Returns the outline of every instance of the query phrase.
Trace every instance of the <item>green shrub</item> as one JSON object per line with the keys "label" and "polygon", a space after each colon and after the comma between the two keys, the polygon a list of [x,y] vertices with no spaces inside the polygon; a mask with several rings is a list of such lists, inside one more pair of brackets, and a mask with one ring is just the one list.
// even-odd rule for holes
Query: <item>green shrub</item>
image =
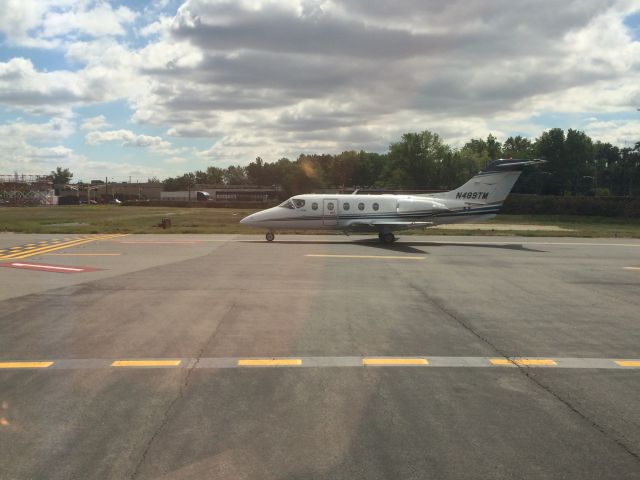
{"label": "green shrub", "polygon": [[529,214],[558,215],[574,215],[633,218],[640,218],[640,199],[625,197],[591,197],[569,196],[543,196],[520,194],[511,194],[507,199],[501,213],[525,215]]}

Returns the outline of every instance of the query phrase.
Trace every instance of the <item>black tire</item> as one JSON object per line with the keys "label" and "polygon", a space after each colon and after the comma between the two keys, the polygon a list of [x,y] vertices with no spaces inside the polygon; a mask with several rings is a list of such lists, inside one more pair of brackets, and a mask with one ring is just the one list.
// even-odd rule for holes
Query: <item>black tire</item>
{"label": "black tire", "polygon": [[380,234],[380,238],[383,243],[387,244],[391,244],[395,242],[396,238],[394,234],[390,232],[386,233]]}
{"label": "black tire", "polygon": [[267,232],[266,235],[266,239],[268,242],[272,242],[274,240],[275,236],[273,232]]}

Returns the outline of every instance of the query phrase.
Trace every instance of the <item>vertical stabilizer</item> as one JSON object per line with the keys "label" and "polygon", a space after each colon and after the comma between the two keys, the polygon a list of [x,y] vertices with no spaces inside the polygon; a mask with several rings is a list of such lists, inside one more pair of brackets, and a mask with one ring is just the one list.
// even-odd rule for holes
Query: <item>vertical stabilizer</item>
{"label": "vertical stabilizer", "polygon": [[541,160],[530,160],[514,159],[502,160],[503,159],[494,161],[463,185],[457,189],[444,193],[438,194],[438,198],[455,199],[460,200],[470,203],[482,205],[489,205],[502,204],[514,186],[522,171],[522,167],[526,165],[532,165],[544,162]]}

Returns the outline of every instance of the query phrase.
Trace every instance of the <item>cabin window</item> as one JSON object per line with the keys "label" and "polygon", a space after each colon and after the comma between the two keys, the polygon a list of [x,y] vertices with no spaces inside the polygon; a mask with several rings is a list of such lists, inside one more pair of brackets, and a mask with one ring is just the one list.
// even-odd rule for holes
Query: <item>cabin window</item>
{"label": "cabin window", "polygon": [[305,200],[301,199],[293,199],[293,201],[295,205],[296,208],[299,208],[304,207],[305,203]]}
{"label": "cabin window", "polygon": [[343,210],[348,211],[350,208],[350,204],[346,202],[343,205]]}
{"label": "cabin window", "polygon": [[314,202],[312,204],[312,208],[313,210],[317,210],[318,208],[318,203]]}
{"label": "cabin window", "polygon": [[286,200],[286,201],[279,205],[279,207],[291,209],[293,209],[295,208],[293,203],[292,203],[291,199]]}
{"label": "cabin window", "polygon": [[378,211],[379,209],[379,204],[377,203],[373,203],[372,207],[374,211]]}
{"label": "cabin window", "polygon": [[363,204],[362,202],[358,204],[358,209],[362,211],[362,209],[363,211],[365,207],[364,202]]}
{"label": "cabin window", "polygon": [[334,209],[334,204],[332,202],[328,202],[330,203],[327,203],[327,208],[329,211],[333,211]]}

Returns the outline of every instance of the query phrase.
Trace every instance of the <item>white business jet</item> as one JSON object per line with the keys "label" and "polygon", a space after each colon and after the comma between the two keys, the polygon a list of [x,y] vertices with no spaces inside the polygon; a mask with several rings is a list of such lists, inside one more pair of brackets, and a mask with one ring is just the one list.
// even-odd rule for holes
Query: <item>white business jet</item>
{"label": "white business jet", "polygon": [[294,196],[278,206],[255,213],[242,219],[239,223],[268,229],[266,240],[270,242],[275,238],[274,229],[302,229],[339,230],[347,232],[377,232],[381,242],[390,244],[397,240],[393,232],[406,229],[421,228],[443,224],[485,221],[495,217],[521,173],[522,167],[541,163],[545,160],[501,159],[491,163],[458,189],[442,193],[409,195],[384,194],[380,195],[346,194],[306,194]]}

